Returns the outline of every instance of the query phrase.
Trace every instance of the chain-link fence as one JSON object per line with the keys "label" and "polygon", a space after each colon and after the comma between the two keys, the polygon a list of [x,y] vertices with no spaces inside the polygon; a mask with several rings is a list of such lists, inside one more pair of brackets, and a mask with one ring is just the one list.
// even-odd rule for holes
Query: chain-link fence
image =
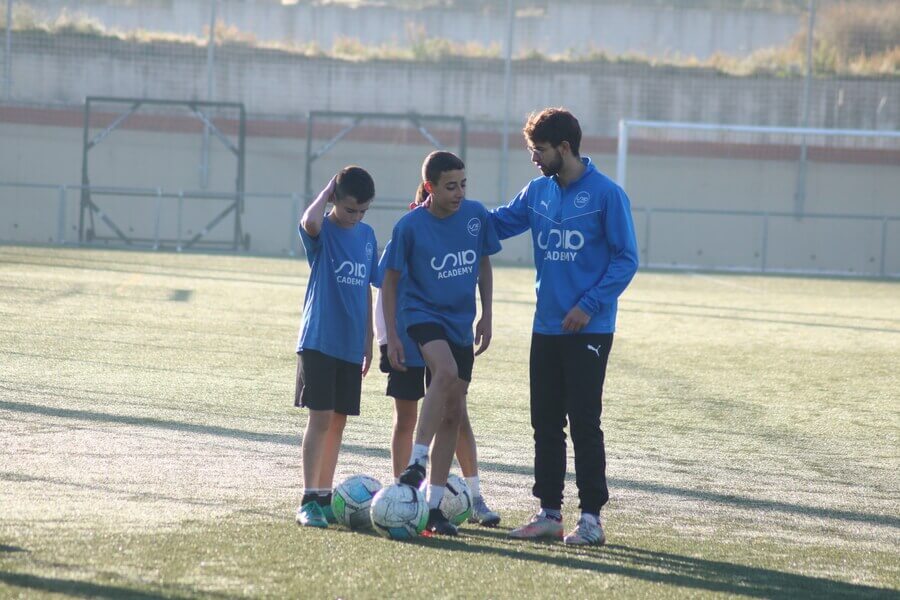
{"label": "chain-link fence", "polygon": [[[394,0],[376,3],[314,3],[303,0],[42,0],[7,2],[4,7],[0,112],[0,200],[7,218],[0,226],[0,241],[45,242],[72,228],[70,210],[52,211],[65,222],[37,228],[34,206],[56,206],[60,188],[22,187],[24,183],[76,187],[94,184],[81,172],[87,142],[127,112],[127,106],[95,117],[85,128],[86,96],[236,103],[247,111],[242,246],[261,253],[291,253],[283,225],[336,168],[351,161],[372,169],[383,212],[372,219],[382,241],[415,186],[422,158],[436,146],[467,153],[470,196],[493,206],[507,200],[535,174],[519,132],[525,115],[546,106],[566,106],[578,116],[584,130],[583,153],[615,177],[621,120],[885,132],[900,130],[900,5],[892,1],[760,0]],[[860,244],[872,236],[839,219],[811,232],[808,214],[848,215],[890,220],[873,264],[818,258],[814,261],[769,256],[769,264],[800,269],[894,275],[900,272],[900,233],[891,219],[900,215],[900,140],[889,135],[819,136],[668,128],[631,129],[626,187],[637,210],[762,212],[790,214],[787,238],[818,239],[834,235],[836,247]],[[187,109],[171,106],[125,117],[89,164],[120,188],[150,190],[185,202],[199,194],[236,193],[232,155],[213,133],[237,130],[234,114],[216,114],[205,124]],[[723,251],[731,230],[747,230],[747,222],[710,213],[703,227],[716,232],[693,263],[682,253],[662,249],[677,246],[678,227],[648,228],[655,265],[759,269],[761,263]],[[182,210],[163,202],[131,225],[174,231]],[[309,129],[309,114],[315,111],[345,115]],[[526,243],[508,251],[510,260],[529,261]],[[120,239],[100,223],[96,238]],[[776,252],[808,254],[808,243]],[[218,226],[233,232],[237,211]],[[155,240],[150,230],[134,233],[134,239]]]}

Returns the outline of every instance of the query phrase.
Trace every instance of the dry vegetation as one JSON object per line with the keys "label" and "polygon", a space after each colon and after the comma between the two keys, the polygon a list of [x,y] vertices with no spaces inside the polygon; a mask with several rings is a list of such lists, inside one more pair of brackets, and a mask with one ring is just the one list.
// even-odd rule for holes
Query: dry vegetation
{"label": "dry vegetation", "polygon": [[[866,2],[827,2],[818,14],[815,32],[813,61],[815,75],[868,76],[900,76],[900,4],[870,0]],[[486,46],[478,42],[461,43],[429,35],[422,25],[408,24],[405,33],[407,44],[370,45],[351,37],[339,38],[329,50],[314,44],[271,42],[263,41],[231,24],[219,23],[214,35],[219,44],[283,51],[310,57],[318,56],[357,61],[377,60],[440,61],[459,59],[499,59],[503,56],[500,42]],[[785,46],[762,49],[744,57],[718,54],[704,60],[689,56],[650,57],[634,53],[613,55],[598,47],[548,55],[532,49],[517,56],[516,60],[561,63],[613,63],[708,69],[734,76],[772,75],[791,77],[805,73],[807,32],[803,29]],[[47,19],[29,5],[14,6],[13,29],[20,33],[32,32],[53,35],[78,35],[113,39],[148,44],[162,42],[203,46],[207,44],[208,32],[198,36],[141,30],[120,31],[106,28],[100,21],[65,11],[55,19]],[[0,14],[0,26],[5,27],[5,17]]]}

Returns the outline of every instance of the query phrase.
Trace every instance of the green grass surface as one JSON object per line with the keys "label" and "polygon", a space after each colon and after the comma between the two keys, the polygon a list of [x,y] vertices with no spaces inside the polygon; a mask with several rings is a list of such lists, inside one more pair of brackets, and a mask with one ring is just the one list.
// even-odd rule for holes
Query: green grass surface
{"label": "green grass surface", "polygon": [[[295,340],[308,268],[299,260],[0,246],[0,597],[229,597],[377,598],[390,597],[533,598],[746,596],[751,597],[900,597],[900,409],[900,284],[884,282],[640,272],[623,298],[603,402],[612,500],[604,510],[609,542],[606,548],[570,549],[559,544],[512,542],[505,534],[533,511],[527,361],[533,303],[532,269],[496,268],[494,344],[476,364],[469,405],[479,442],[484,492],[505,519],[497,531],[465,526],[459,539],[398,543],[340,528],[307,531],[292,523],[301,488],[299,441],[306,415],[292,406]],[[338,477],[364,472],[388,482],[391,403],[383,396],[384,376],[373,372],[364,383],[363,415],[348,424]],[[575,522],[574,479],[569,477],[566,527]]]}

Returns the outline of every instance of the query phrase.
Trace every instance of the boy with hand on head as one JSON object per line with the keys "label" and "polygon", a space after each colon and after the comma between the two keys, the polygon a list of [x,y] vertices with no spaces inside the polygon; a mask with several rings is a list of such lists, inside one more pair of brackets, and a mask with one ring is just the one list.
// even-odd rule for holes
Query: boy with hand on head
{"label": "boy with hand on head", "polygon": [[[336,175],[303,214],[298,230],[311,268],[305,298],[302,322],[297,349],[298,363],[294,405],[309,408],[309,415],[302,443],[304,493],[296,515],[297,522],[302,526],[325,527],[334,520],[330,505],[332,484],[347,415],[360,415],[361,378],[368,372],[372,357],[372,295],[370,286],[377,275],[376,250],[377,244],[373,228],[361,222],[374,196],[374,183],[370,174],[360,167],[347,166]],[[334,207],[325,215],[325,207],[330,201]]]}
{"label": "boy with hand on head", "polygon": [[[487,350],[491,337],[492,276],[489,256],[500,251],[500,244],[488,220],[487,211],[480,203],[465,199],[465,164],[453,153],[438,151],[426,157],[422,170],[425,187],[433,199],[428,207],[414,210],[402,217],[394,227],[382,287],[382,296],[387,339],[387,353],[391,368],[401,372],[407,371],[402,340],[398,332],[397,315],[402,312],[407,334],[417,344],[432,377],[424,396],[409,465],[399,478],[399,482],[417,487],[425,480],[430,446],[434,442],[430,480],[427,495],[429,510],[428,531],[444,535],[457,535],[456,528],[439,509],[457,442],[475,355]],[[482,315],[473,333],[472,328],[476,313],[475,292],[477,284],[481,295]],[[398,284],[402,274],[406,278],[403,294],[398,296]],[[473,343],[479,343],[478,353],[473,351]]]}
{"label": "boy with hand on head", "polygon": [[[386,395],[394,399],[394,418],[391,447],[393,473],[396,481],[409,463],[413,444],[414,432],[418,415],[418,401],[424,397],[426,386],[430,384],[431,378],[417,345],[407,336],[402,311],[396,315],[396,329],[403,348],[405,371],[400,371],[392,368],[388,358],[387,345],[387,330],[384,322],[382,292],[377,288],[374,313],[375,337],[381,353],[380,370],[388,376]],[[500,523],[501,517],[488,507],[481,492],[477,458],[477,446],[465,402],[463,405],[456,454],[463,475],[472,494],[472,509],[468,522],[494,528]],[[425,202],[428,193],[423,183],[418,186],[415,198],[408,208],[414,210]],[[379,278],[383,277],[391,243],[389,240],[379,262]],[[407,278],[404,271],[398,281],[397,296],[403,296]],[[482,286],[487,282],[487,275],[482,273]]]}

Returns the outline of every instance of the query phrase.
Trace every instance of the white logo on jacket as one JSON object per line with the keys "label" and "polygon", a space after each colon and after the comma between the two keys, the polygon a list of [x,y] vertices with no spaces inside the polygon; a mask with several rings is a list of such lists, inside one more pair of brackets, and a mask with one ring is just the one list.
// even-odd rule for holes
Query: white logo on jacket
{"label": "white logo on jacket", "polygon": [[538,233],[537,244],[540,249],[545,251],[544,259],[552,261],[569,262],[574,261],[579,250],[583,247],[585,242],[583,234],[577,230],[568,230],[553,228],[547,232],[546,238],[544,238],[544,231]]}
{"label": "white logo on jacket", "polygon": [[478,256],[474,250],[462,250],[455,252],[446,254],[441,259],[440,264],[437,264],[437,257],[433,257],[430,262],[431,268],[438,272],[438,279],[443,279],[472,273]]}
{"label": "white logo on jacket", "polygon": [[481,227],[481,221],[477,217],[473,217],[467,224],[467,230],[470,235],[476,237],[480,231]]}
{"label": "white logo on jacket", "polygon": [[590,193],[586,191],[580,191],[576,196],[574,200],[574,204],[576,208],[584,208],[588,203],[590,199]]}

